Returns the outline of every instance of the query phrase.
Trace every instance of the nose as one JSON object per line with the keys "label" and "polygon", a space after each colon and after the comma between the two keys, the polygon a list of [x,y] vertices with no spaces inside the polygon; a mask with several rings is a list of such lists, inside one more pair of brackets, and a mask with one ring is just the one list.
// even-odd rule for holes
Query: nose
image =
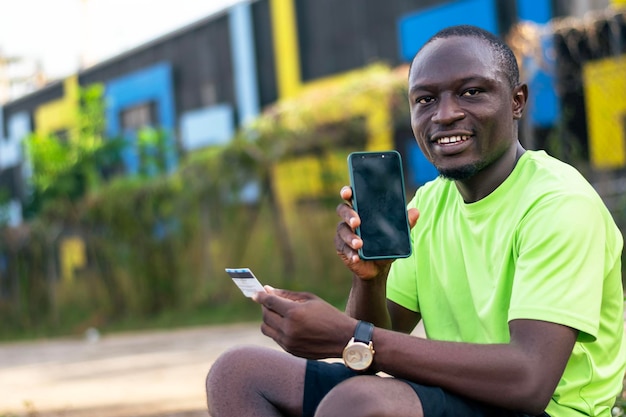
{"label": "nose", "polygon": [[456,98],[452,95],[445,94],[445,95],[440,96],[437,107],[431,118],[432,122],[444,125],[448,125],[465,117],[464,112],[459,107]]}

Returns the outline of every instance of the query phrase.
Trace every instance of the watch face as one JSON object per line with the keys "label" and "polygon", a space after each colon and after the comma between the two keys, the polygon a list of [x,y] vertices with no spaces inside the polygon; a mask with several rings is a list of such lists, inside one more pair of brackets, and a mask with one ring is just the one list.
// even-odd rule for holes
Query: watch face
{"label": "watch face", "polygon": [[354,343],[350,344],[344,349],[343,356],[344,361],[347,366],[352,369],[358,371],[366,369],[371,365],[373,358],[372,351],[369,346],[363,343],[359,342]]}

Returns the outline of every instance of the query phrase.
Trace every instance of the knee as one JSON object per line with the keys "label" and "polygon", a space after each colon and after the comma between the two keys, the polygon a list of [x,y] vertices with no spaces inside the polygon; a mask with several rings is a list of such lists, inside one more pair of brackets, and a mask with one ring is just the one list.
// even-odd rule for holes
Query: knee
{"label": "knee", "polygon": [[215,362],[209,371],[206,380],[207,403],[210,415],[217,416],[223,416],[274,415],[277,409],[290,411],[289,415],[297,415],[301,412],[305,365],[304,360],[274,349],[251,346],[244,346],[231,349],[222,354]]}
{"label": "knee", "polygon": [[239,387],[236,386],[246,380],[246,370],[249,376],[251,369],[249,361],[254,361],[257,354],[258,348],[251,346],[242,346],[233,348],[221,354],[211,367],[206,378],[206,390],[208,398],[219,396],[220,394]]}
{"label": "knee", "polygon": [[228,415],[228,413],[224,414],[224,410],[228,409],[231,399],[237,394],[245,395],[249,385],[253,384],[253,376],[255,372],[253,361],[258,361],[258,357],[261,353],[259,347],[247,346],[242,346],[229,349],[220,355],[210,368],[206,380],[206,398],[209,411],[211,415]]}
{"label": "knee", "polygon": [[341,383],[331,390],[324,398],[320,404],[315,414],[316,417],[329,417],[340,416],[347,417],[351,416],[366,417],[375,417],[386,416],[388,412],[385,408],[369,388],[369,384],[365,383],[367,378],[378,378],[374,376],[358,376],[349,379]]}

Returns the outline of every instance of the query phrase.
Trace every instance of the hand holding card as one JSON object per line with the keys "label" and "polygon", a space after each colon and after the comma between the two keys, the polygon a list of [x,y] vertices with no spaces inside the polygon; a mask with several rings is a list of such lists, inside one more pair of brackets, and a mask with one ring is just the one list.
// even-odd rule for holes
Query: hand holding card
{"label": "hand holding card", "polygon": [[234,282],[239,288],[245,296],[251,298],[255,294],[260,291],[265,291],[263,286],[254,275],[249,268],[226,268],[225,270],[230,276]]}

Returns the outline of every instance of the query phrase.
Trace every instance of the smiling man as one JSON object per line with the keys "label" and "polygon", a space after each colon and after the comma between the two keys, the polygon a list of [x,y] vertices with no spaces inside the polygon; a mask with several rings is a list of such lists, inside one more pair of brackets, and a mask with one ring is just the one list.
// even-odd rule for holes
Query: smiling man
{"label": "smiling man", "polygon": [[[436,33],[416,55],[409,71],[409,99],[413,132],[421,149],[440,172],[440,177],[420,188],[408,206],[414,254],[396,261],[363,261],[357,254],[363,243],[354,232],[361,220],[350,205],[351,189],[343,187],[335,245],[338,255],[352,272],[352,286],[345,314],[313,295],[269,288],[254,297],[263,307],[262,331],[291,354],[251,347],[232,349],[217,361],[207,377],[208,404],[212,416],[510,416],[611,416],[611,407],[621,388],[626,361],[623,331],[623,292],[621,280],[622,236],[599,196],[576,170],[541,151],[525,151],[518,139],[518,125],[528,98],[527,87],[520,82],[516,60],[511,50],[494,35],[472,26],[455,26]],[[409,334],[421,319],[429,339],[417,338]],[[317,359],[343,357],[343,363],[328,363]]]}

